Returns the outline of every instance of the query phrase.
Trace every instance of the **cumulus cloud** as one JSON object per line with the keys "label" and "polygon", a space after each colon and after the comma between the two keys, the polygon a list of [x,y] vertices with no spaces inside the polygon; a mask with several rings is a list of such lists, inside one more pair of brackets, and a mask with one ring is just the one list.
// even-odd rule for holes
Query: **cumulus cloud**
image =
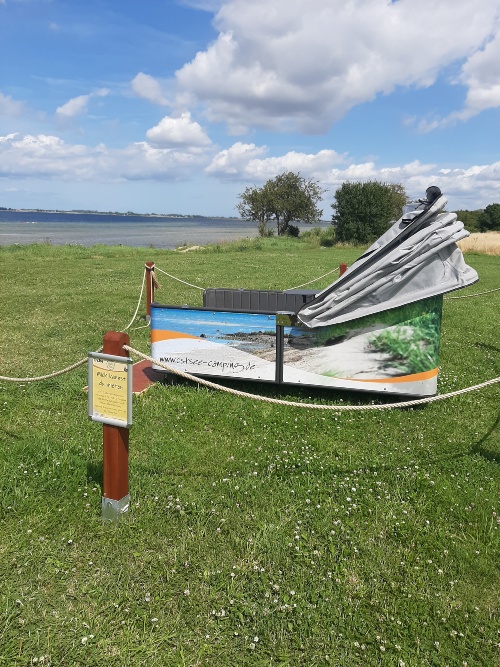
{"label": "cumulus cloud", "polygon": [[195,121],[193,121],[189,112],[184,112],[179,117],[165,116],[158,125],[148,130],[146,134],[148,140],[154,145],[169,148],[182,148],[191,152],[206,148],[210,146],[211,142],[208,136],[201,126]]}
{"label": "cumulus cloud", "polygon": [[463,85],[467,90],[463,107],[443,117],[421,118],[413,117],[407,120],[407,125],[413,125],[423,134],[437,129],[454,125],[459,122],[464,122],[488,109],[500,108],[500,31],[483,48],[475,52],[463,65],[459,75],[452,83]]}
{"label": "cumulus cloud", "polygon": [[340,155],[332,150],[325,150],[312,154],[290,152],[280,157],[269,156],[267,147],[238,142],[229,148],[219,152],[210,162],[204,152],[154,146],[147,142],[137,142],[120,149],[111,149],[102,144],[93,147],[68,143],[56,136],[11,134],[0,137],[0,177],[56,179],[65,182],[92,182],[107,183],[148,180],[175,181],[192,178],[204,172],[210,176],[223,181],[239,181],[244,184],[259,184],[287,170],[298,171],[305,177],[317,179],[331,197],[339,186],[346,181],[379,180],[385,182],[402,183],[411,197],[421,197],[429,185],[438,185],[448,198],[451,210],[461,208],[477,209],[483,207],[486,202],[498,202],[498,184],[500,180],[500,161],[492,164],[475,165],[458,169],[436,164],[413,161],[396,167],[379,165],[375,162],[355,163],[345,155]]}
{"label": "cumulus cloud", "polygon": [[267,147],[258,147],[254,144],[247,144],[240,142],[236,142],[233,146],[218,153],[207,167],[205,171],[210,175],[217,176],[223,179],[235,177],[239,180],[245,180],[249,177],[248,166],[254,160],[261,157],[267,153]]}
{"label": "cumulus cloud", "polygon": [[428,185],[438,185],[446,195],[454,208],[481,208],[484,202],[498,201],[498,184],[500,177],[500,161],[489,165],[481,165],[460,169],[451,169],[432,163],[425,164],[415,160],[400,166],[390,167],[378,165],[374,162],[353,163],[346,155],[342,155],[332,150],[322,150],[315,154],[290,152],[280,157],[267,157],[268,148],[237,142],[231,147],[218,153],[204,171],[211,176],[224,180],[238,180],[244,183],[260,184],[286,170],[299,171],[306,178],[314,178],[331,194],[345,182],[376,180],[389,183],[402,183],[411,197],[422,197]]}
{"label": "cumulus cloud", "polygon": [[62,119],[68,119],[73,118],[86,112],[87,110],[90,99],[94,97],[106,97],[109,93],[109,89],[103,88],[86,95],[82,95],[71,99],[67,102],[56,109],[57,116]]}
{"label": "cumulus cloud", "polygon": [[[215,16],[215,25],[219,32],[218,39],[177,72],[176,77],[181,90],[188,91],[204,104],[209,118],[214,121],[223,121],[236,128],[255,126],[283,129],[299,129],[309,132],[323,132],[350,109],[381,94],[388,94],[399,86],[431,86],[443,69],[466,58],[476,73],[480,66],[479,61],[475,66],[473,57],[499,29],[499,8],[497,0],[484,0],[481,4],[458,3],[454,0],[430,0],[389,2],[385,0],[286,0],[253,0],[227,0]],[[464,69],[465,85],[470,84]]]}
{"label": "cumulus cloud", "polygon": [[307,154],[296,152],[291,152],[279,157],[264,157],[268,151],[267,147],[258,147],[254,144],[245,144],[237,141],[231,148],[222,151],[216,155],[206,169],[206,173],[224,180],[264,181],[286,171],[300,172],[309,176],[322,179],[332,165],[343,162],[345,158],[332,150],[322,150],[315,154]]}
{"label": "cumulus cloud", "polygon": [[459,82],[466,86],[468,91],[463,109],[451,115],[450,119],[466,120],[487,109],[500,107],[500,32],[498,32],[492,40],[488,42],[484,48],[474,53],[463,66]]}
{"label": "cumulus cloud", "polygon": [[500,33],[497,33],[494,39],[489,42],[484,49],[474,54],[463,67],[461,79],[468,89],[464,112],[467,118],[484,110],[494,107],[500,107]]}
{"label": "cumulus cloud", "polygon": [[24,107],[23,103],[14,99],[10,95],[5,95],[0,92],[0,116],[19,116],[23,113]]}
{"label": "cumulus cloud", "polygon": [[151,76],[141,72],[131,81],[131,88],[134,94],[138,97],[159,105],[166,106],[170,104],[163,91],[163,87],[160,81]]}
{"label": "cumulus cloud", "polygon": [[122,149],[111,149],[102,144],[93,147],[77,144],[70,144],[58,137],[49,135],[28,135],[10,134],[0,138],[0,176],[33,177],[66,181],[109,182],[132,180],[144,180],[175,181],[186,177],[205,166],[206,158],[187,151],[156,148],[145,142],[134,143]]}
{"label": "cumulus cloud", "polygon": [[87,110],[90,95],[82,95],[71,99],[67,102],[56,109],[56,113],[61,117],[70,118],[79,115],[83,113]]}

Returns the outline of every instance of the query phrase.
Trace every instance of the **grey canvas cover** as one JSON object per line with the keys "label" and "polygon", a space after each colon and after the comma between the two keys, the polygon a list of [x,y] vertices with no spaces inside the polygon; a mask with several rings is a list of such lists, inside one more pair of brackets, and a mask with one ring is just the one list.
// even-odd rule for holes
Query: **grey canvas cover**
{"label": "grey canvas cover", "polygon": [[440,195],[432,202],[423,201],[418,209],[404,216],[394,224],[337,280],[297,312],[298,318],[307,326],[312,328],[344,322],[468,286],[478,281],[478,273],[466,264],[461,251],[455,243],[469,235],[455,213],[444,212],[447,199],[435,188]]}

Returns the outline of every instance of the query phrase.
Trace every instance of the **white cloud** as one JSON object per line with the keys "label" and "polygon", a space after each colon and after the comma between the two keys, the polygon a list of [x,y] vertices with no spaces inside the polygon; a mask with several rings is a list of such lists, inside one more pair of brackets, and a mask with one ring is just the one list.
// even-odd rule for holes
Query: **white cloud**
{"label": "white cloud", "polygon": [[208,159],[204,153],[187,150],[156,147],[147,142],[137,142],[120,149],[111,149],[102,144],[92,147],[76,144],[70,144],[55,136],[9,134],[0,138],[0,177],[45,179],[66,182],[114,183],[132,181],[176,181],[195,178],[204,172],[223,181],[241,181],[242,185],[260,183],[286,170],[300,171],[304,177],[317,179],[327,191],[327,197],[332,198],[335,191],[344,181],[373,180],[402,183],[411,197],[421,197],[429,185],[438,185],[449,200],[449,210],[461,208],[475,209],[499,201],[500,161],[489,165],[474,165],[458,169],[435,164],[424,164],[418,161],[412,161],[400,166],[384,166],[373,162],[355,163],[329,149],[313,154],[291,152],[279,157],[268,157],[268,148],[239,142],[215,156],[207,167]]}
{"label": "white cloud", "polygon": [[254,144],[248,144],[237,142],[228,149],[223,150],[216,155],[205,170],[208,174],[222,178],[228,178],[235,177],[239,180],[246,180],[251,176],[248,172],[248,165],[254,160],[261,157],[267,153],[267,147],[258,147]]}
{"label": "white cloud", "polygon": [[315,154],[307,154],[295,152],[291,152],[279,157],[264,157],[268,151],[267,147],[258,147],[254,144],[245,144],[237,141],[231,148],[222,151],[214,157],[211,163],[206,169],[206,173],[223,179],[264,181],[286,171],[300,172],[314,178],[323,178],[325,173],[335,164],[343,162],[345,158],[332,150],[322,150]]}
{"label": "white cloud", "polygon": [[489,165],[481,165],[458,169],[450,169],[430,163],[424,164],[417,160],[395,167],[378,166],[375,162],[357,163],[348,162],[347,156],[339,154],[332,150],[324,150],[314,154],[290,152],[280,157],[266,157],[268,151],[267,147],[258,147],[254,144],[237,143],[215,156],[204,172],[222,180],[237,180],[248,183],[261,183],[287,170],[298,171],[305,177],[317,179],[331,196],[346,181],[356,181],[377,180],[390,183],[402,183],[411,197],[422,197],[428,185],[438,185],[448,198],[452,208],[479,208],[499,200],[500,170],[500,162]]}
{"label": "white cloud", "polygon": [[456,114],[459,119],[466,120],[486,109],[500,107],[500,31],[483,49],[473,54],[463,66],[460,81],[467,87],[468,91],[463,111]]}
{"label": "white cloud", "polygon": [[122,149],[110,149],[102,144],[92,147],[76,144],[68,144],[58,137],[45,135],[26,135],[10,134],[0,138],[0,176],[24,178],[33,177],[48,179],[59,179],[63,181],[112,182],[131,180],[156,180],[175,181],[186,177],[205,166],[206,158],[188,151],[155,148],[146,142],[136,142]]}
{"label": "white cloud", "polygon": [[140,71],[131,82],[131,89],[136,96],[162,106],[168,106],[170,103],[163,91],[162,83],[155,78]]}
{"label": "white cloud", "polygon": [[90,95],[82,95],[71,99],[67,102],[56,109],[56,113],[61,117],[70,118],[79,115],[83,113],[87,110]]}
{"label": "white cloud", "polygon": [[488,109],[500,108],[500,31],[481,49],[468,58],[462,67],[460,74],[454,83],[464,85],[467,90],[463,108],[444,117],[425,118],[421,119],[414,117],[407,121],[408,125],[416,125],[418,131],[424,133],[466,121]]}
{"label": "white cloud", "polygon": [[0,92],[0,116],[20,116],[23,112],[24,108],[24,104],[22,102],[15,100],[9,95],[5,95]]}
{"label": "white cloud", "polygon": [[89,94],[75,97],[70,100],[56,109],[56,113],[59,118],[66,119],[73,118],[86,112],[87,110],[90,99],[94,97],[103,97],[109,95],[109,90],[104,87]]}
{"label": "white cloud", "polygon": [[[191,93],[206,106],[207,116],[214,121],[224,121],[231,127],[258,126],[279,129],[299,129],[311,132],[322,132],[354,106],[373,99],[376,95],[389,93],[399,86],[431,86],[444,67],[468,58],[475,73],[483,66],[473,57],[498,30],[500,9],[497,0],[484,0],[479,4],[442,0],[438,4],[433,0],[401,0],[394,2],[381,0],[292,0],[228,0],[216,14],[215,25],[220,32],[218,39],[177,72],[177,80],[181,90]],[[465,85],[472,85],[473,80],[464,69]]]}
{"label": "white cloud", "polygon": [[157,146],[168,148],[182,148],[191,152],[209,147],[211,143],[210,139],[200,125],[195,121],[193,121],[189,112],[184,112],[179,117],[165,116],[158,125],[148,130],[146,134],[148,140]]}

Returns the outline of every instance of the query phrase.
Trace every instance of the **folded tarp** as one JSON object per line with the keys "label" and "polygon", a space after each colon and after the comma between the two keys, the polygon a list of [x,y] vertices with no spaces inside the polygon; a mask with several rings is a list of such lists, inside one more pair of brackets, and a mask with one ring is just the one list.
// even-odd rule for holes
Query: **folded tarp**
{"label": "folded tarp", "polygon": [[299,320],[311,328],[344,322],[465,287],[478,281],[477,272],[466,264],[461,251],[455,243],[469,235],[455,213],[442,212],[448,200],[440,195],[433,203],[423,203],[420,208],[399,220],[366,251],[338,280],[321,292],[297,313]]}

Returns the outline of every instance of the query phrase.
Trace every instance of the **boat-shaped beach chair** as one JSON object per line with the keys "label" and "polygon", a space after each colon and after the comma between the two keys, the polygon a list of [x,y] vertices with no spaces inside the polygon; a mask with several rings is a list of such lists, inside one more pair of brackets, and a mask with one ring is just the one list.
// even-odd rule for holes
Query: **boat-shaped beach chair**
{"label": "boat-shaped beach chair", "polygon": [[456,242],[469,235],[454,213],[445,212],[446,199],[436,187],[427,189],[427,196],[396,222],[337,280],[319,293],[309,290],[274,291],[217,288],[205,290],[202,308],[151,304],[151,335],[152,357],[172,368],[202,376],[245,379],[284,384],[327,387],[412,396],[427,396],[436,394],[443,294],[474,284],[478,279],[477,272],[466,264]]}

